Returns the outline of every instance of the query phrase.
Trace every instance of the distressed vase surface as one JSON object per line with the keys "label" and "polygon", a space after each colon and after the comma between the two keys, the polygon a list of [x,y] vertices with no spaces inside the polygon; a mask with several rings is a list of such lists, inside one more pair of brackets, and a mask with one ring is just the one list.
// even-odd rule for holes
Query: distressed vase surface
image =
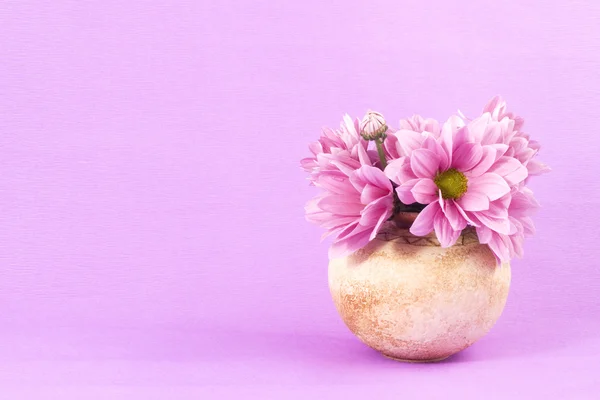
{"label": "distressed vase surface", "polygon": [[434,234],[424,237],[414,236],[406,229],[387,222],[375,240],[348,257],[331,260],[329,264],[329,285],[334,303],[345,324],[364,343],[388,357],[404,361],[422,362],[442,360],[468,347],[487,333],[499,318],[505,305],[509,290],[511,272],[509,263],[498,267],[494,257],[487,245],[480,244],[474,231],[466,229],[453,247],[441,248]]}

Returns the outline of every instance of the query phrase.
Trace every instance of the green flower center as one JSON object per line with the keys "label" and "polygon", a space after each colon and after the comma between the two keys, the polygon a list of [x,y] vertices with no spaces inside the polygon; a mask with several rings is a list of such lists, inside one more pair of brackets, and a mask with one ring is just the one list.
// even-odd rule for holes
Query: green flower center
{"label": "green flower center", "polygon": [[435,183],[440,190],[444,199],[459,199],[467,190],[467,185],[468,181],[464,174],[453,168],[437,175],[434,180]]}

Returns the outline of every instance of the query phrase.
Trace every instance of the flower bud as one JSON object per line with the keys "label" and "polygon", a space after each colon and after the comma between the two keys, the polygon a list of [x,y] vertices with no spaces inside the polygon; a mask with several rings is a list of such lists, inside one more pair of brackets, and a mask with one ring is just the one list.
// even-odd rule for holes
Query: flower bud
{"label": "flower bud", "polygon": [[366,114],[362,120],[360,124],[361,136],[366,140],[374,140],[382,138],[385,138],[385,134],[388,129],[383,115],[377,112],[369,110]]}

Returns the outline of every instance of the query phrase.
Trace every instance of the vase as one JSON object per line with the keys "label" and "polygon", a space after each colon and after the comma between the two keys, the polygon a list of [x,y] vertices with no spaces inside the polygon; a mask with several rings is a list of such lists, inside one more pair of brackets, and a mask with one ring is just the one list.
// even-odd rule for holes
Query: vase
{"label": "vase", "polygon": [[431,362],[440,361],[468,347],[486,334],[498,320],[504,308],[509,290],[511,273],[509,264],[497,265],[495,257],[487,245],[480,244],[474,230],[466,227],[455,245],[443,249],[433,233],[424,237],[413,236],[409,231],[410,223],[417,214],[404,214],[392,222],[386,222],[375,239],[366,246],[348,257],[330,260],[328,274],[330,291],[335,305],[343,321],[354,334],[367,345],[392,359],[409,362]]}

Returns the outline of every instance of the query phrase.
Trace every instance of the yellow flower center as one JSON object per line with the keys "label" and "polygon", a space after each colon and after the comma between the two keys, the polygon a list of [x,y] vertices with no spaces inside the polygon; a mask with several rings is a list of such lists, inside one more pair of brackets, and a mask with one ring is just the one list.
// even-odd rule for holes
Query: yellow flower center
{"label": "yellow flower center", "polygon": [[444,199],[459,199],[467,190],[467,185],[468,181],[464,174],[453,168],[437,175],[434,180],[435,183],[440,190]]}

